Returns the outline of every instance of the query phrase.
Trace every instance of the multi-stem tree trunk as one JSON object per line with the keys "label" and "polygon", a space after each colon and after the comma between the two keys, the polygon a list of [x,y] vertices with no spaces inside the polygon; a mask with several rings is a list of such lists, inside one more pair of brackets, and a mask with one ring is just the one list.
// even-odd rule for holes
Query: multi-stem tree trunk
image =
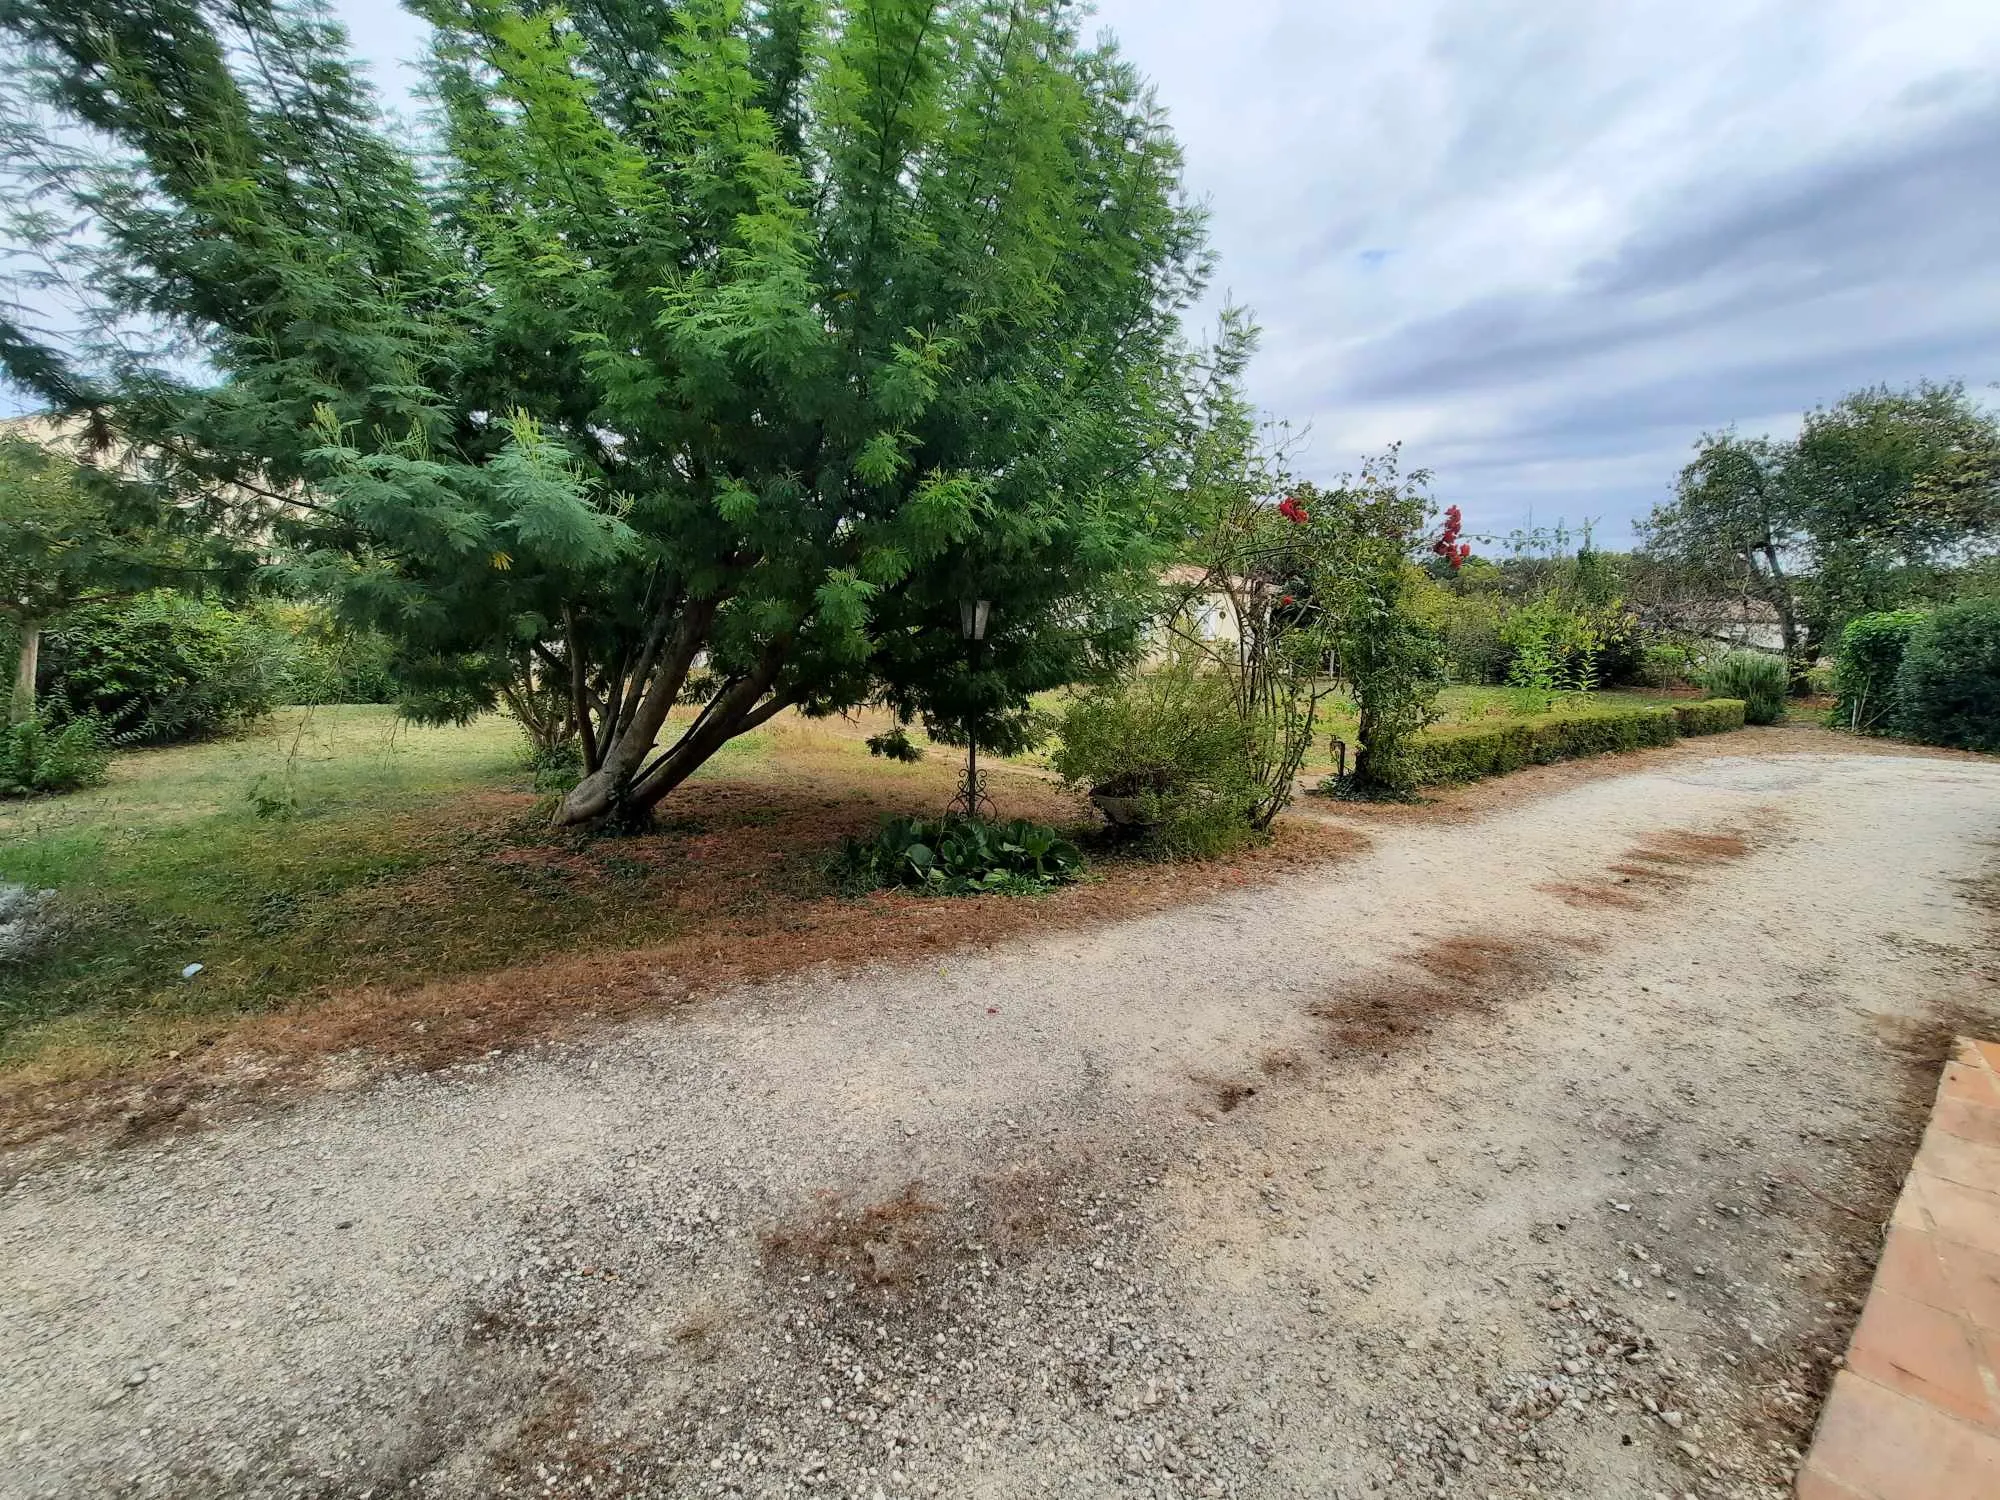
{"label": "multi-stem tree trunk", "polygon": [[674,620],[658,619],[630,669],[602,673],[602,686],[594,690],[578,644],[571,638],[572,684],[586,773],[554,815],[558,827],[597,823],[631,827],[645,823],[653,807],[733,738],[763,724],[798,700],[794,689],[777,686],[791,643],[782,636],[768,643],[751,669],[723,680],[689,724],[663,747],[660,743],[670,715],[706,642],[717,610],[714,601],[688,604]]}
{"label": "multi-stem tree trunk", "polygon": [[41,628],[38,622],[26,619],[20,623],[19,654],[10,703],[9,724],[18,724],[33,718],[35,710],[37,676]]}

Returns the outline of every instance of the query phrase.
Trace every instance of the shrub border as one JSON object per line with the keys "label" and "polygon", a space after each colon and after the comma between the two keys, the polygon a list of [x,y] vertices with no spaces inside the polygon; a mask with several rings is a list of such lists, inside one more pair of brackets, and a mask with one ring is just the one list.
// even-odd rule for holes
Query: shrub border
{"label": "shrub border", "polygon": [[1462,784],[1543,764],[1667,745],[1681,738],[1743,729],[1746,704],[1736,699],[1710,699],[1697,702],[1594,715],[1561,715],[1421,734],[1410,745],[1409,760],[1416,786]]}

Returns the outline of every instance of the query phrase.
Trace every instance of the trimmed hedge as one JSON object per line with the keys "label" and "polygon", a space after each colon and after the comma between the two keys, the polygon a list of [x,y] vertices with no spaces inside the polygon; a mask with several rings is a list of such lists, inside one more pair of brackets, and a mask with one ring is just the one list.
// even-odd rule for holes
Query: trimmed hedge
{"label": "trimmed hedge", "polygon": [[1743,699],[1715,698],[1696,702],[1673,705],[1678,734],[1688,737],[1738,730],[1745,727],[1747,705]]}
{"label": "trimmed hedge", "polygon": [[1945,606],[1930,616],[1911,635],[1897,671],[1892,726],[1896,732],[1922,743],[1982,751],[2000,750],[2000,600],[1976,599]]}
{"label": "trimmed hedge", "polygon": [[1835,726],[1865,733],[1887,733],[1896,705],[1896,679],[1908,645],[1927,617],[1922,610],[1897,610],[1857,616],[1844,627],[1836,651],[1832,687],[1838,699],[1829,721]]}
{"label": "trimmed hedge", "polygon": [[1715,733],[1744,727],[1746,706],[1739,700],[1724,699],[1603,714],[1546,717],[1418,735],[1409,748],[1410,763],[1418,786],[1460,783],[1508,773],[1534,765],[1671,744],[1682,736]]}

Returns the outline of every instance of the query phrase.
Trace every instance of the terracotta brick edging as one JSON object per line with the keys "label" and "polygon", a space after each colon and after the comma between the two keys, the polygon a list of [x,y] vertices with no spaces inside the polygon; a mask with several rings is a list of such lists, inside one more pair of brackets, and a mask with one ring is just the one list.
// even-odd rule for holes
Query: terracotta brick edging
{"label": "terracotta brick edging", "polygon": [[1929,1126],[1898,1201],[1875,1280],[1795,1487],[1799,1500],[2000,1500],[2000,1044],[1960,1039],[1944,1071]]}

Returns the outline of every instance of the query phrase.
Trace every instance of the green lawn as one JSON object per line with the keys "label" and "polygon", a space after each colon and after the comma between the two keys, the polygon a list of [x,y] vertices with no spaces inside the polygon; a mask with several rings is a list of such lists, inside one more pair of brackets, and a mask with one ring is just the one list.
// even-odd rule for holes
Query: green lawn
{"label": "green lawn", "polygon": [[[842,836],[867,830],[885,813],[941,809],[958,772],[957,752],[941,751],[912,766],[870,757],[862,741],[889,721],[879,714],[812,722],[789,714],[729,743],[666,804],[648,835],[612,839],[548,827],[549,799],[533,792],[520,730],[498,715],[459,728],[415,729],[382,706],[283,710],[239,739],[116,755],[107,786],[67,797],[0,802],[0,881],[59,892],[57,937],[26,959],[0,963],[0,1075],[69,1076],[201,1044],[241,1016],[371,986],[402,991],[438,979],[710,935],[718,948],[834,897],[822,865]],[[1013,777],[1003,795],[1012,814],[1062,816],[1054,788],[1038,778]]]}
{"label": "green lawn", "polygon": [[[260,1009],[319,988],[402,983],[502,965],[588,944],[630,942],[663,935],[674,925],[670,907],[647,899],[657,867],[636,862],[615,840],[580,852],[581,840],[549,835],[532,792],[519,729],[498,715],[459,728],[413,728],[382,706],[284,710],[238,739],[117,755],[107,786],[67,797],[0,803],[0,880],[60,893],[64,933],[36,957],[0,966],[0,1069],[61,1042],[123,1036],[130,1020],[209,1019]],[[726,772],[762,757],[770,737],[763,731],[734,742],[705,770]],[[205,965],[192,981],[180,976],[190,962]]]}

